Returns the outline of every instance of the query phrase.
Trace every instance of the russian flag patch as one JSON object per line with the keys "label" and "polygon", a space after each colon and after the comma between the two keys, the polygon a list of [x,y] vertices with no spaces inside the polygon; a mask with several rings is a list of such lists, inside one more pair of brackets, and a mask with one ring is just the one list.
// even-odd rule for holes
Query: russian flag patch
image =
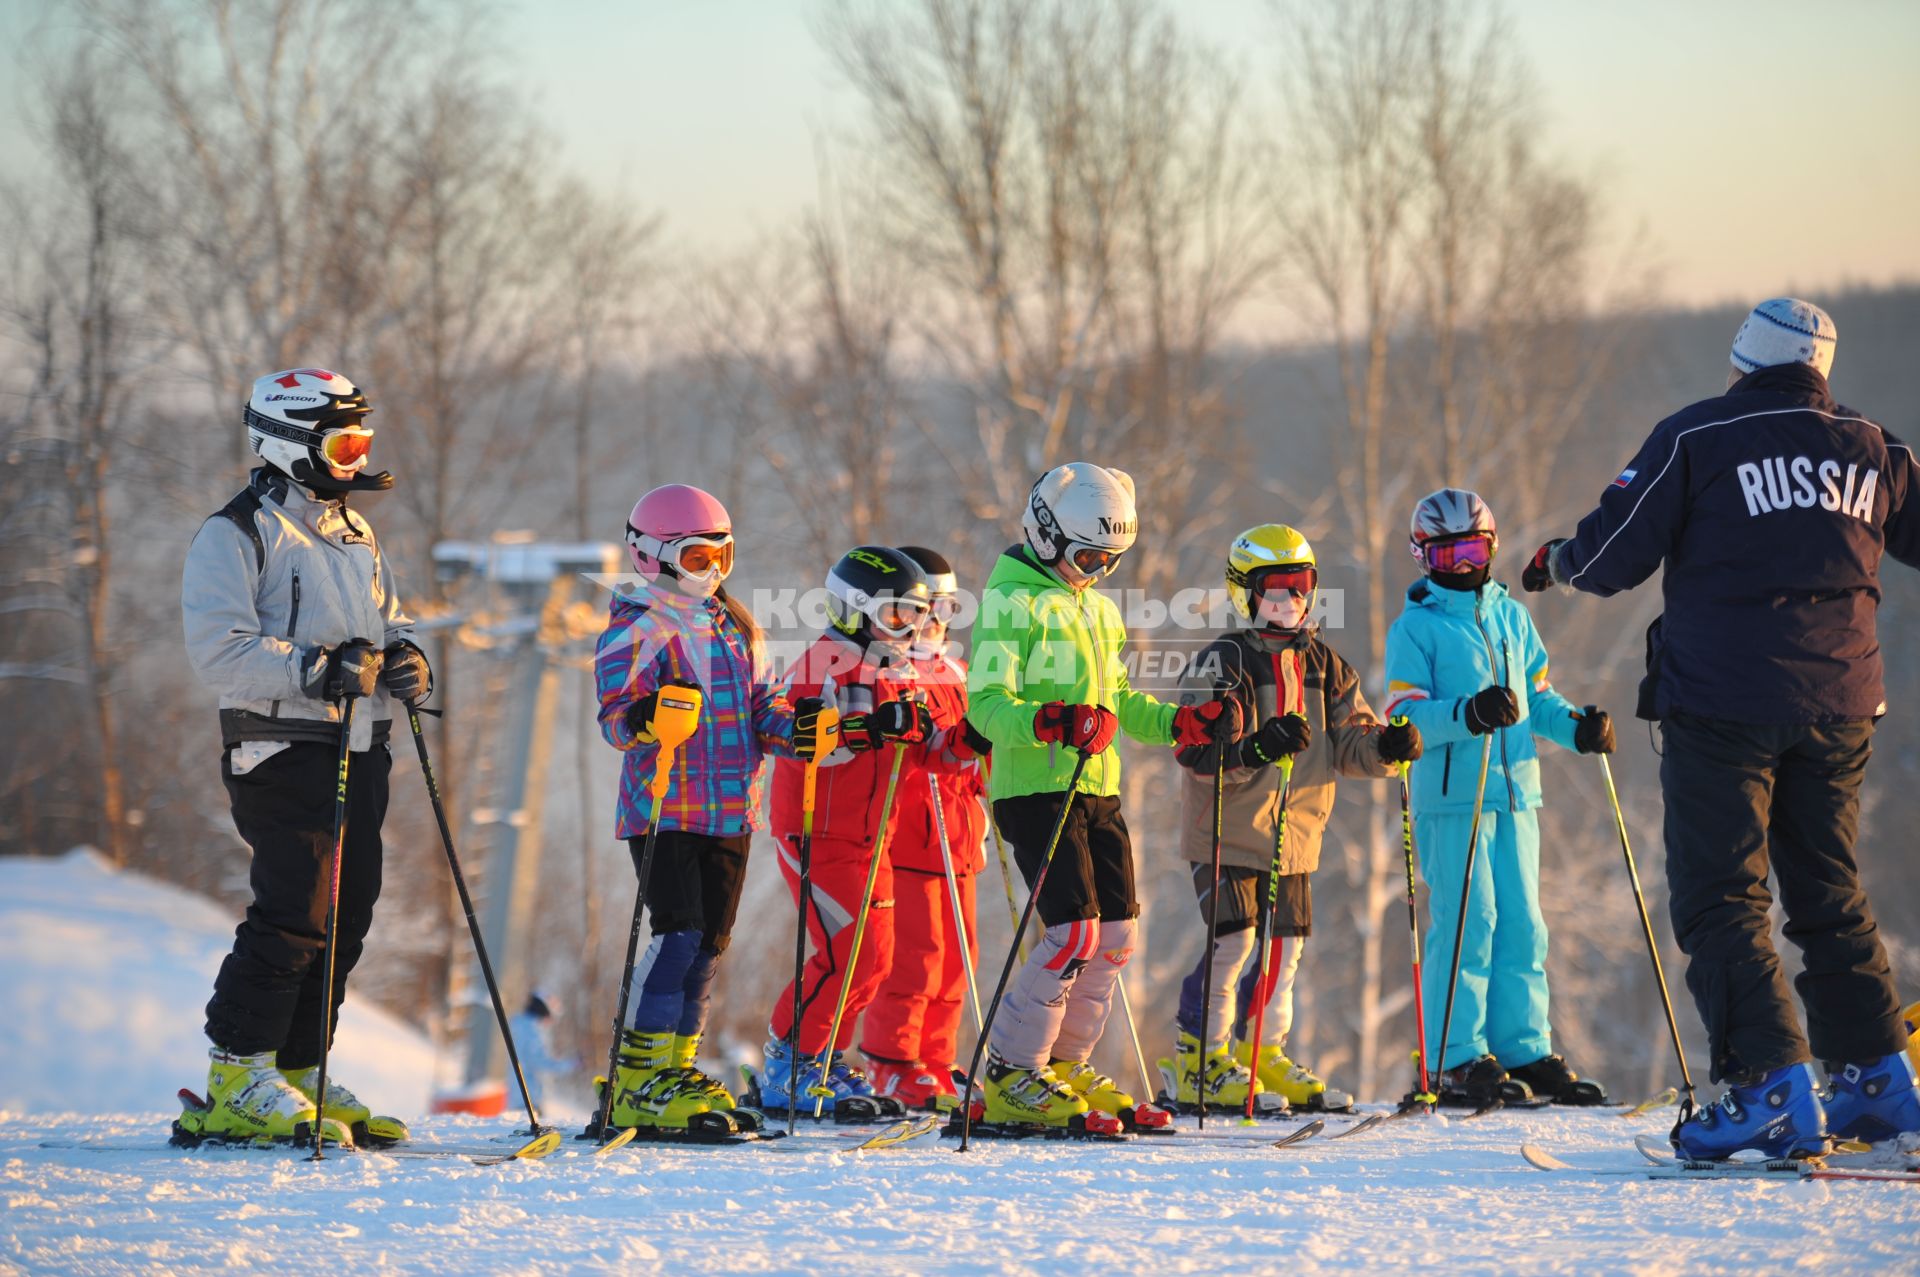
{"label": "russian flag patch", "polygon": [[1637,476],[1637,470],[1629,468],[1622,471],[1620,475],[1613,482],[1612,486],[1622,488],[1630,486]]}

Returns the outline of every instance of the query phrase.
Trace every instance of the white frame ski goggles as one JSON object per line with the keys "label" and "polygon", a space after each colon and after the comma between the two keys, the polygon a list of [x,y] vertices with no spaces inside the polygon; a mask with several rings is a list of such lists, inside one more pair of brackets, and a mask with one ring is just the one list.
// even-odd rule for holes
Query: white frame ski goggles
{"label": "white frame ski goggles", "polygon": [[[684,579],[699,584],[725,580],[730,574],[734,563],[734,540],[731,533],[696,534],[664,540],[628,527],[628,541],[634,548],[674,570]],[[715,552],[703,568],[695,570],[684,561],[689,550],[703,550]]]}

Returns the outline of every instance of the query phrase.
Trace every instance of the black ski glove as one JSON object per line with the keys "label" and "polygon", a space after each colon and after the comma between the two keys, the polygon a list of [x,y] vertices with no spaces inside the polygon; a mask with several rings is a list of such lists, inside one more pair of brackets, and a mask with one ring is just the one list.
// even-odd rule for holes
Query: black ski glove
{"label": "black ski glove", "polygon": [[1525,592],[1544,592],[1556,583],[1552,570],[1552,557],[1559,547],[1566,543],[1567,538],[1554,538],[1539,547],[1522,572],[1521,583]]}
{"label": "black ski glove", "polygon": [[424,702],[430,697],[432,689],[431,669],[426,656],[417,646],[405,639],[388,646],[383,653],[382,679],[393,697],[409,705],[417,705]]}
{"label": "black ski glove", "polygon": [[792,705],[794,720],[792,744],[795,755],[801,762],[812,762],[832,752],[840,742],[838,714],[830,711],[826,699],[819,697],[807,696],[794,699]]}
{"label": "black ski glove", "polygon": [[1386,726],[1376,737],[1378,753],[1382,761],[1391,764],[1409,763],[1421,759],[1423,752],[1423,743],[1419,732],[1410,722],[1396,721]]}
{"label": "black ski glove", "polygon": [[1574,736],[1576,750],[1582,754],[1612,754],[1616,749],[1615,735],[1609,715],[1595,706],[1588,706],[1578,718]]}
{"label": "black ski glove", "polygon": [[355,639],[324,651],[323,659],[309,673],[304,689],[309,696],[334,702],[372,696],[379,686],[383,660],[382,653],[367,640]]}
{"label": "black ski glove", "polygon": [[842,721],[842,741],[855,754],[878,748],[889,741],[909,744],[923,742],[931,738],[936,729],[931,713],[923,703],[900,700],[884,701],[867,714],[848,715]]}
{"label": "black ski glove", "polygon": [[1297,713],[1268,718],[1257,731],[1242,741],[1240,761],[1242,768],[1258,768],[1273,764],[1281,757],[1297,755],[1308,748],[1313,738],[1312,728],[1306,719]]}
{"label": "black ski glove", "polygon": [[1483,735],[1493,730],[1514,725],[1519,719],[1519,703],[1511,689],[1503,685],[1496,685],[1487,688],[1467,699],[1464,718],[1471,734],[1475,736]]}

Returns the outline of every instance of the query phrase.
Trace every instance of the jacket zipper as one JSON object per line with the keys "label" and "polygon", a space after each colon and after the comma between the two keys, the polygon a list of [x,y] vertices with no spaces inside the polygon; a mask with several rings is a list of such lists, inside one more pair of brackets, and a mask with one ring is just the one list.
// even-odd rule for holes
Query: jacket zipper
{"label": "jacket zipper", "polygon": [[[297,639],[297,626],[301,602],[301,584],[298,569],[293,569],[291,576],[291,603],[287,637],[290,643]],[[275,699],[270,710],[270,717],[277,717],[281,700]]]}
{"label": "jacket zipper", "polygon": [[[1518,810],[1513,787],[1504,728],[1496,730],[1499,743],[1503,782],[1508,793],[1510,813]],[[1500,662],[1496,672],[1499,684],[1512,692],[1508,679],[1510,668],[1510,655],[1507,639],[1503,636]],[[1494,666],[1494,656],[1490,638],[1481,620],[1480,599],[1476,597],[1474,621],[1489,659],[1490,667]]]}
{"label": "jacket zipper", "polygon": [[1443,748],[1443,762],[1442,795],[1446,795],[1449,789],[1451,761],[1451,743],[1447,743]]}
{"label": "jacket zipper", "polygon": [[[1084,589],[1091,589],[1089,585],[1075,593],[1076,609],[1083,628],[1093,641],[1094,651],[1093,659],[1090,663],[1095,705],[1101,705],[1103,694],[1100,679],[1100,666],[1102,658],[1100,636],[1095,633],[1091,620],[1086,614]],[[1106,773],[1108,765],[1105,750],[1100,758],[1101,771],[1100,786],[1103,790],[1107,779]],[[1071,802],[1071,794],[1066,801]]]}

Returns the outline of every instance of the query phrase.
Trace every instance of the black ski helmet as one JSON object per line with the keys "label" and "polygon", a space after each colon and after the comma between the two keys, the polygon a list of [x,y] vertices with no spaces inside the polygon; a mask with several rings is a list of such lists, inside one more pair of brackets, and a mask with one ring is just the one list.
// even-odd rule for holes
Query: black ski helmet
{"label": "black ski helmet", "polygon": [[877,644],[902,650],[912,640],[931,603],[927,576],[911,557],[892,547],[867,545],[848,550],[832,568],[826,580],[828,615],[834,630],[864,648]]}

